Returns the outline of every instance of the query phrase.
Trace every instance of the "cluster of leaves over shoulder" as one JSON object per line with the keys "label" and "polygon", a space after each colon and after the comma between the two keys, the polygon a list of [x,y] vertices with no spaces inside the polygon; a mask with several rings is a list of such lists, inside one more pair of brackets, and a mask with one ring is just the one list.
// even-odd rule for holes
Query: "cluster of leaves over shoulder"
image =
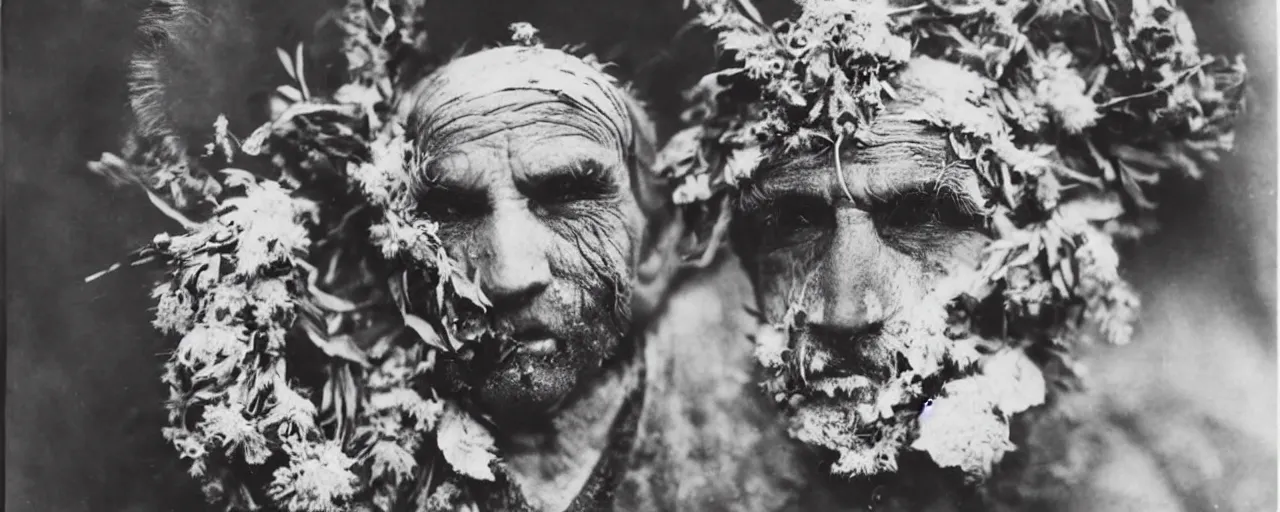
{"label": "cluster of leaves over shoulder", "polygon": [[[184,234],[160,236],[136,253],[135,263],[160,262],[169,272],[155,289],[157,329],[182,337],[163,371],[169,390],[169,425],[163,432],[203,484],[210,499],[234,509],[305,511],[350,510],[391,511],[412,503],[422,510],[456,510],[470,505],[467,480],[494,480],[494,438],[454,400],[442,396],[422,378],[434,368],[438,356],[496,337],[482,326],[460,323],[455,308],[485,309],[489,304],[477,286],[444,251],[432,222],[421,218],[407,177],[424,159],[389,115],[396,54],[417,39],[418,2],[351,0],[338,20],[345,31],[350,80],[330,98],[313,97],[304,80],[302,49],[278,56],[297,84],[280,87],[281,109],[274,119],[241,141],[228,132],[226,118],[219,118],[204,158],[269,164],[269,177],[229,168],[220,180],[183,162],[157,161],[152,169],[127,169],[120,159],[109,154],[91,167],[113,178],[141,184],[155,205],[185,226]],[[205,220],[189,220],[178,198],[199,197],[213,206]],[[410,279],[434,286],[432,304],[412,304],[408,290]],[[146,182],[138,177],[164,175]]]}
{"label": "cluster of leaves over shoulder", "polygon": [[[699,0],[699,22],[719,34],[720,66],[689,91],[688,128],[674,136],[660,156],[659,169],[679,184],[674,200],[695,209],[731,200],[735,183],[750,176],[761,162],[835,146],[860,134],[910,75],[932,77],[938,94],[918,107],[915,120],[946,132],[956,161],[975,170],[988,201],[988,232],[992,237],[972,287],[950,300],[948,336],[991,340],[998,347],[991,353],[1032,353],[1046,375],[1018,379],[1008,372],[1026,365],[995,365],[961,373],[940,392],[939,407],[954,418],[914,432],[904,431],[886,415],[842,410],[850,420],[842,423],[814,408],[792,433],[841,453],[836,472],[861,475],[894,469],[882,456],[904,443],[929,452],[936,461],[981,476],[1008,446],[1008,416],[1014,413],[983,387],[964,384],[980,377],[1015,382],[1054,382],[1050,390],[1075,388],[1079,376],[1071,349],[1098,339],[1120,345],[1131,339],[1139,299],[1120,275],[1115,238],[1134,238],[1150,228],[1151,195],[1164,177],[1201,177],[1203,164],[1232,149],[1234,122],[1243,108],[1245,70],[1240,57],[1232,61],[1201,55],[1188,19],[1172,0],[1135,0],[1122,6],[1103,0],[806,0],[793,18],[767,26],[747,0]],[[784,324],[758,337],[758,356],[778,377],[765,384],[781,400],[790,400],[784,369],[789,365]],[[912,388],[868,391],[867,396],[919,399]],[[872,417],[881,427],[875,445],[856,439]],[[820,393],[859,386],[809,382]]]}

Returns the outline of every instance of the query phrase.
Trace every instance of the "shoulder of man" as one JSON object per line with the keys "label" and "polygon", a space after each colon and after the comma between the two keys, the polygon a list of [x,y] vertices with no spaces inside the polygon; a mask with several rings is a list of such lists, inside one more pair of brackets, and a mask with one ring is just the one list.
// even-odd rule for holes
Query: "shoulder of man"
{"label": "shoulder of man", "polygon": [[1135,378],[1132,387],[1073,398],[1067,405],[1070,422],[1056,416],[1035,427],[1020,449],[1021,467],[1001,477],[1007,479],[996,484],[1011,492],[1000,495],[1000,510],[1050,510],[1112,512],[1159,510],[1173,512],[1211,510],[1273,510],[1276,503],[1276,452],[1230,419],[1213,414],[1211,408],[1191,397],[1165,389],[1164,393],[1144,392],[1141,378]]}
{"label": "shoulder of man", "polygon": [[1171,277],[1172,283],[1151,284],[1141,336],[1132,345],[1103,350],[1089,358],[1105,421],[1151,463],[1185,510],[1275,510],[1277,505],[1277,456],[1275,426],[1276,394],[1274,353],[1266,348],[1266,334],[1252,329],[1244,302],[1231,294],[1226,284],[1182,270]]}

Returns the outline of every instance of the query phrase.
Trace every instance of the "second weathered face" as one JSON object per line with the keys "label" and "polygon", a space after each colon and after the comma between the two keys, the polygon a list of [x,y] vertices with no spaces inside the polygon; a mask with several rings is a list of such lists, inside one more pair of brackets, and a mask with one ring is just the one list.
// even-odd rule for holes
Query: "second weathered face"
{"label": "second weathered face", "polygon": [[[916,108],[932,91],[916,87],[903,87],[898,96],[868,129],[860,144],[845,144],[838,163],[830,151],[764,164],[739,194],[732,239],[754,282],[759,306],[767,322],[794,324],[788,343],[791,365],[799,380],[858,377],[867,379],[871,385],[882,384],[909,368],[899,346],[881,342],[886,326],[907,321],[922,302],[953,298],[976,272],[982,248],[989,239],[983,234],[985,201],[975,172],[951,153],[946,133],[917,121]],[[863,395],[858,401],[876,401],[878,397]]]}

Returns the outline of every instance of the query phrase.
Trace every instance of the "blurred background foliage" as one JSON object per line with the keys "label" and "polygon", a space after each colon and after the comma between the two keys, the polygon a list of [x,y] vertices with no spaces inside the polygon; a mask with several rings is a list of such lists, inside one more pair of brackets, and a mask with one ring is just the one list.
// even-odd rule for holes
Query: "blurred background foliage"
{"label": "blurred background foliage", "polygon": [[[114,189],[86,170],[85,162],[118,147],[124,125],[127,60],[137,16],[148,0],[10,0],[2,5],[3,71],[3,130],[5,298],[6,328],[5,509],[13,511],[128,511],[199,510],[203,499],[160,435],[162,390],[157,376],[167,345],[149,326],[148,275],[128,270],[85,285],[82,278],[116,261],[158,231],[175,228],[134,189]],[[1123,254],[1148,306],[1135,344],[1097,354],[1090,359],[1096,385],[1113,405],[1137,415],[1158,415],[1162,403],[1188,404],[1241,430],[1250,449],[1276,450],[1276,84],[1275,3],[1270,0],[1183,0],[1205,46],[1214,53],[1245,53],[1253,75],[1251,111],[1240,128],[1237,151],[1200,185],[1174,187],[1165,198],[1164,231]],[[550,45],[585,44],[585,49],[616,65],[616,74],[632,82],[653,109],[662,136],[675,130],[682,92],[710,65],[710,40],[705,34],[681,30],[689,18],[678,0],[473,0],[466,2],[434,1],[428,29],[436,54],[448,55],[505,40],[511,21],[531,21]],[[319,15],[319,1],[283,0],[255,3],[245,29],[259,34],[260,56],[234,55],[234,61],[255,78],[246,88],[268,90],[286,80],[270,49],[306,39]],[[227,111],[238,134],[261,115],[250,102],[217,103],[209,107]],[[785,11],[785,0],[762,2],[766,17]],[[217,91],[224,97],[237,97],[245,91]]]}

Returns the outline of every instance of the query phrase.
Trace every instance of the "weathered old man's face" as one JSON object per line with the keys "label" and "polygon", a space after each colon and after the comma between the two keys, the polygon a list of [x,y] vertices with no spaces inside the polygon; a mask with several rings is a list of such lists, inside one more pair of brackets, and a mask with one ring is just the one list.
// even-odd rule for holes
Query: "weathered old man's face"
{"label": "weathered old man's face", "polygon": [[[985,238],[981,233],[983,203],[975,172],[950,153],[946,133],[911,120],[913,111],[930,92],[918,84],[899,88],[899,98],[869,127],[871,134],[863,144],[846,144],[841,153],[842,183],[830,152],[765,163],[739,197],[733,239],[755,284],[758,301],[767,322],[782,323],[790,311],[801,311],[799,326],[790,333],[789,351],[797,377],[811,382],[826,377],[865,377],[877,385],[908,369],[906,361],[891,344],[881,343],[884,328],[907,319],[924,299],[954,295],[956,286],[974,274]],[[875,401],[875,396],[862,396],[858,401]]]}
{"label": "weathered old man's face", "polygon": [[577,59],[557,51],[527,48],[506,48],[486,51],[454,61],[417,85],[408,126],[430,159],[418,177],[422,214],[440,224],[440,236],[450,254],[478,274],[481,287],[493,304],[491,318],[497,328],[511,332],[517,348],[472,381],[479,402],[497,417],[546,412],[560,402],[606,360],[620,353],[629,324],[630,295],[638,241],[645,222],[632,190],[630,178],[636,129],[623,95],[607,78]]}

